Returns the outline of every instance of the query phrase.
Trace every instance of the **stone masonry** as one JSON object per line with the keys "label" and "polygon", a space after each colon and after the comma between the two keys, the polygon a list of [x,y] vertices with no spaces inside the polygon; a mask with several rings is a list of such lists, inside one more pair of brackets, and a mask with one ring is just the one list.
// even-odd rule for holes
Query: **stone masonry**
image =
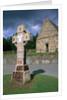
{"label": "stone masonry", "polygon": [[36,41],[36,52],[54,52],[58,50],[58,26],[53,23],[52,21],[47,18],[46,18],[41,29]]}

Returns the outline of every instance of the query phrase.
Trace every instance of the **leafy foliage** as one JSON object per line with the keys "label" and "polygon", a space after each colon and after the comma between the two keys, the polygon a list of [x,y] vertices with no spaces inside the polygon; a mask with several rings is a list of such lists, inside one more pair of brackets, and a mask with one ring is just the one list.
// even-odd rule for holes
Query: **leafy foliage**
{"label": "leafy foliage", "polygon": [[12,42],[12,37],[5,39],[4,37],[3,40],[3,51],[17,50],[16,49],[16,48],[14,44]]}
{"label": "leafy foliage", "polygon": [[26,49],[36,49],[36,41],[37,35],[35,36],[33,36],[33,40],[32,41],[28,41],[26,45]]}
{"label": "leafy foliage", "polygon": [[[12,42],[12,37],[8,37],[7,39],[3,38],[3,51],[8,51],[15,50],[16,52],[16,47]],[[38,35],[38,34],[35,36],[33,36],[33,40],[32,41],[28,41],[27,45],[26,43],[26,47],[27,51],[29,49],[35,49],[36,47],[36,39]]]}

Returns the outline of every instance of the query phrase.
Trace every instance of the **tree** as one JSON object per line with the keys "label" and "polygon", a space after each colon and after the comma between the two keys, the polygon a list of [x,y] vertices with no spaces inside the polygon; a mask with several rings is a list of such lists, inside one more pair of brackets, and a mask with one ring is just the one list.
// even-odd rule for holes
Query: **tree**
{"label": "tree", "polygon": [[4,37],[3,40],[3,51],[7,51],[8,49],[8,43],[6,39]]}
{"label": "tree", "polygon": [[[3,51],[8,51],[12,50],[16,51],[17,50],[16,46],[12,43],[12,36],[10,37],[6,38],[8,39],[3,38]],[[27,50],[32,49],[36,49],[36,41],[38,34],[37,32],[36,36],[33,36],[33,40],[32,41],[28,41],[26,45],[26,48]]]}
{"label": "tree", "polygon": [[16,50],[16,48],[14,44],[12,42],[12,37],[8,37],[7,39],[3,38],[3,51],[5,51]]}
{"label": "tree", "polygon": [[32,41],[28,41],[26,45],[26,49],[36,49],[36,41],[38,34],[37,32],[36,36],[33,36],[33,40]]}

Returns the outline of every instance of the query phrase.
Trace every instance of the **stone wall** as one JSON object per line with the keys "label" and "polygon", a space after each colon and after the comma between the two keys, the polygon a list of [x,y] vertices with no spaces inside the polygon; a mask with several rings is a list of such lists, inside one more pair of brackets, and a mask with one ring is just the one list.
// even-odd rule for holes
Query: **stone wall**
{"label": "stone wall", "polygon": [[48,44],[48,52],[55,52],[58,48],[58,36],[54,36],[52,37],[46,38],[37,40],[36,43],[36,52],[47,52],[46,48],[46,44]]}
{"label": "stone wall", "polygon": [[[37,64],[47,64],[54,63],[58,63],[58,56],[56,55],[46,55],[40,56],[42,55],[39,55],[35,56],[28,56],[26,59],[26,61],[28,65]],[[11,64],[16,65],[16,58],[17,60],[16,55],[7,55],[9,56],[4,55],[3,60],[3,62],[4,66],[8,64],[9,66],[10,64],[13,65]]]}

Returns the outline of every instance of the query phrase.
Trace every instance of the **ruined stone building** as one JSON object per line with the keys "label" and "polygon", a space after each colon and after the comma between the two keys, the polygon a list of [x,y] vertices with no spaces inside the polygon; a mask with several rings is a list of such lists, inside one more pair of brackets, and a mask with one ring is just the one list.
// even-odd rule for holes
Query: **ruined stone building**
{"label": "ruined stone building", "polygon": [[39,34],[36,41],[36,52],[54,52],[58,50],[58,26],[53,23],[52,21],[47,18],[46,18],[43,24]]}

